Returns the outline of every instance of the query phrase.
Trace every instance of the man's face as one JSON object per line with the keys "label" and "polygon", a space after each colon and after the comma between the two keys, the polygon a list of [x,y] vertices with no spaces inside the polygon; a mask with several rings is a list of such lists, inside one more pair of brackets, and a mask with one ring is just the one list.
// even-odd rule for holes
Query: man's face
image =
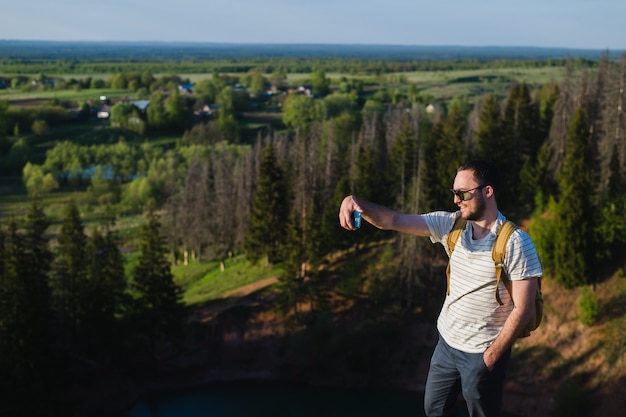
{"label": "man's face", "polygon": [[467,170],[457,172],[453,185],[453,190],[458,193],[454,193],[454,203],[458,206],[461,213],[461,217],[468,220],[478,220],[483,217],[486,205],[483,194],[484,184],[480,184],[474,179],[473,171]]}

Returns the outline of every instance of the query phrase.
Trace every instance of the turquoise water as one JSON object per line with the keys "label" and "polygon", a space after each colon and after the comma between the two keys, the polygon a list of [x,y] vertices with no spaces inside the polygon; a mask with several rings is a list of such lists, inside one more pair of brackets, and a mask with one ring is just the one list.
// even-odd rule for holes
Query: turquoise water
{"label": "turquoise water", "polygon": [[126,414],[126,417],[248,417],[372,417],[389,416],[402,417],[423,417],[423,394],[414,392],[395,392],[380,390],[356,390],[312,387],[304,385],[268,382],[230,382],[228,383],[213,383],[180,392],[159,395],[144,399]]}

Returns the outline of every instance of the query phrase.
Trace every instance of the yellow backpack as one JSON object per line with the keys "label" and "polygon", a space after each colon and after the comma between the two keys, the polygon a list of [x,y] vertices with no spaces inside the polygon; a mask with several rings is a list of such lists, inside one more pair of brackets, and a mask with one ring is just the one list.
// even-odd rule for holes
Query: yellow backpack
{"label": "yellow backpack", "polygon": [[[512,300],[511,287],[511,282],[503,268],[506,246],[508,240],[517,227],[512,221],[507,221],[499,228],[492,251],[492,257],[496,271],[496,282],[495,297],[499,305],[503,305],[499,293],[499,283],[501,278]],[[467,220],[460,217],[458,217],[448,235],[447,240],[449,251],[449,259],[446,271],[447,279],[447,296],[450,292],[450,261],[455,245],[466,226]],[[535,299],[535,315],[530,321],[524,329],[520,337],[528,337],[532,331],[536,330],[542,321],[543,313],[543,306],[544,302],[541,290],[541,279],[538,277],[538,284]]]}

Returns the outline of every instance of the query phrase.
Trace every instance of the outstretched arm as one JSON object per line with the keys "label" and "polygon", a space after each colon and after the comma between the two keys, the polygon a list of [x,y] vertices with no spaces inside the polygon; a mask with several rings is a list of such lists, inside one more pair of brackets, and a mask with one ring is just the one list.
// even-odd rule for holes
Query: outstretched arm
{"label": "outstretched arm", "polygon": [[383,206],[374,203],[359,199],[355,196],[351,195],[344,198],[339,211],[339,220],[342,227],[348,230],[356,230],[352,223],[352,214],[355,210],[361,212],[362,218],[377,228],[384,230],[391,230],[421,236],[430,236],[427,224],[421,215],[409,214],[400,213]]}

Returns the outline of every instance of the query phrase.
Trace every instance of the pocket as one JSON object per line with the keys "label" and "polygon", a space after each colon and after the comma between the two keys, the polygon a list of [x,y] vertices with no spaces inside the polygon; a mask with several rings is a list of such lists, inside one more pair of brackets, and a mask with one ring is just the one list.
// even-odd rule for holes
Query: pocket
{"label": "pocket", "polygon": [[484,354],[482,353],[477,353],[479,354],[475,354],[475,362],[474,367],[476,371],[476,372],[483,373],[490,373],[490,372],[484,360]]}

